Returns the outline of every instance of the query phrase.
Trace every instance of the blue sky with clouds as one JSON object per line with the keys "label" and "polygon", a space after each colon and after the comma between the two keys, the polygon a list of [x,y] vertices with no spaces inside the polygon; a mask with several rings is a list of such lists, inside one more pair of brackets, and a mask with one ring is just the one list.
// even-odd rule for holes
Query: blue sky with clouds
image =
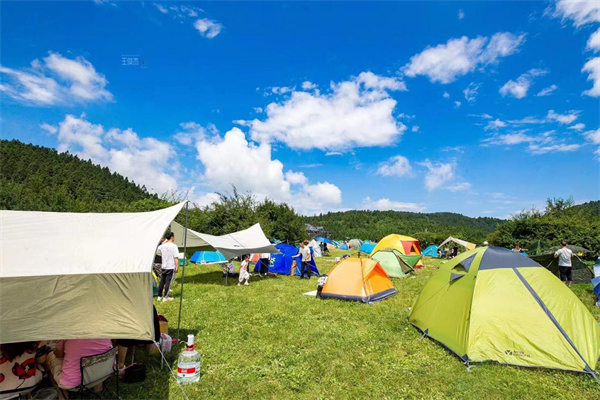
{"label": "blue sky with clouds", "polygon": [[304,214],[347,209],[388,209],[429,212],[450,211],[468,215],[505,217],[526,207],[542,207],[546,198],[573,196],[577,203],[600,198],[600,9],[597,1],[562,1],[554,2],[307,2],[23,2],[1,3],[0,46],[0,131],[3,139],[14,139],[68,151],[108,167],[159,193],[174,190],[189,193],[190,199],[204,205],[235,185],[238,189],[291,204]]}

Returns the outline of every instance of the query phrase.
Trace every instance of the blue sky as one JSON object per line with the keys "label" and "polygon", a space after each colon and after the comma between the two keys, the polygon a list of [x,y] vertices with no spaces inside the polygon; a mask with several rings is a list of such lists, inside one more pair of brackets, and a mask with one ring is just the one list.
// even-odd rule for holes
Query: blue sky
{"label": "blue sky", "polygon": [[429,212],[448,211],[474,216],[506,217],[524,208],[543,207],[546,198],[572,196],[578,202],[600,199],[600,112],[600,12],[597,1],[562,1],[554,2],[290,2],[3,2],[0,6],[0,97],[2,102],[0,129],[2,139],[15,139],[75,153],[122,174],[156,192],[177,191],[204,205],[215,199],[215,192],[230,192],[232,187],[291,204],[304,214],[350,209],[388,209]]}

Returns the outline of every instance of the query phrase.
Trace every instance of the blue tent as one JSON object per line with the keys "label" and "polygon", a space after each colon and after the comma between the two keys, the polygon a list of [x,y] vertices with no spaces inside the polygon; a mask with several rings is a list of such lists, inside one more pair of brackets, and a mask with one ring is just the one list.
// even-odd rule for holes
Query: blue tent
{"label": "blue tent", "polygon": [[320,237],[316,237],[315,240],[319,242],[323,242],[334,246],[336,245],[330,240],[326,238]]}
{"label": "blue tent", "polygon": [[376,244],[372,243],[363,243],[360,248],[359,250],[360,252],[370,254],[376,246]]}
{"label": "blue tent", "polygon": [[434,245],[429,245],[423,252],[422,250],[422,254],[423,256],[438,257],[438,246]]}
{"label": "blue tent", "polygon": [[214,251],[199,251],[194,253],[190,259],[192,263],[201,264],[205,264],[224,263],[228,261],[221,252],[217,251],[213,252]]}
{"label": "blue tent", "polygon": [[348,249],[348,245],[345,241],[339,248],[343,250],[348,250],[349,248]]}
{"label": "blue tent", "polygon": [[[271,254],[268,272],[273,273],[287,275],[292,275],[292,270],[291,272],[293,261],[297,261],[296,271],[294,271],[294,275],[300,276],[300,257],[293,258],[293,256],[297,255],[299,251],[296,247],[285,243],[281,243],[274,246],[281,252],[278,254]],[[313,257],[310,266],[311,275],[321,276],[320,275]],[[254,268],[254,272],[258,272],[260,268],[259,266]]]}

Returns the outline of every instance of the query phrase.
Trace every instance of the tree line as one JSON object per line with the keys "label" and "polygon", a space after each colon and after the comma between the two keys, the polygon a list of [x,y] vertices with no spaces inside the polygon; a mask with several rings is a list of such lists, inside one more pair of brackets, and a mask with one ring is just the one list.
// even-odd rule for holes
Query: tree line
{"label": "tree line", "polygon": [[[248,193],[240,193],[234,188],[231,194],[221,194],[218,202],[203,207],[193,204],[188,211],[188,226],[197,231],[215,235],[219,235],[247,228],[259,222],[267,237],[292,243],[308,237],[303,223],[324,227],[332,239],[356,238],[378,240],[391,233],[405,234],[419,239],[423,248],[431,244],[438,244],[450,235],[478,244],[487,239],[491,244],[510,248],[518,241],[522,247],[544,249],[557,244],[561,240],[595,251],[600,250],[600,200],[575,206],[572,199],[549,199],[544,210],[524,210],[507,221],[490,217],[471,218],[457,213],[421,213],[386,211],[353,211],[328,213],[310,217],[302,217],[289,205],[276,203],[268,199],[259,201]],[[148,192],[146,188],[118,174],[69,153],[60,153],[53,149],[23,143],[16,140],[0,140],[0,209],[70,212],[138,212],[155,210],[172,205],[186,197],[181,193],[166,193],[160,196]],[[177,218],[178,222],[185,223],[185,216],[182,212]]]}

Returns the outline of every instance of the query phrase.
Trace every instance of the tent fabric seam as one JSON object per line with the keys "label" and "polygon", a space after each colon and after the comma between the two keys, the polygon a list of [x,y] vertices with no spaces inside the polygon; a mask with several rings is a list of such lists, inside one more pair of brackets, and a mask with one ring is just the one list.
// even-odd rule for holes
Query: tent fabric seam
{"label": "tent fabric seam", "polygon": [[537,294],[527,281],[517,269],[518,268],[512,268],[515,273],[523,284],[527,289],[531,295],[542,309],[546,315],[553,323],[569,344],[584,363],[585,367],[584,371],[591,373],[593,370],[588,364],[584,357],[581,354],[566,332],[559,323],[540,297]]}

